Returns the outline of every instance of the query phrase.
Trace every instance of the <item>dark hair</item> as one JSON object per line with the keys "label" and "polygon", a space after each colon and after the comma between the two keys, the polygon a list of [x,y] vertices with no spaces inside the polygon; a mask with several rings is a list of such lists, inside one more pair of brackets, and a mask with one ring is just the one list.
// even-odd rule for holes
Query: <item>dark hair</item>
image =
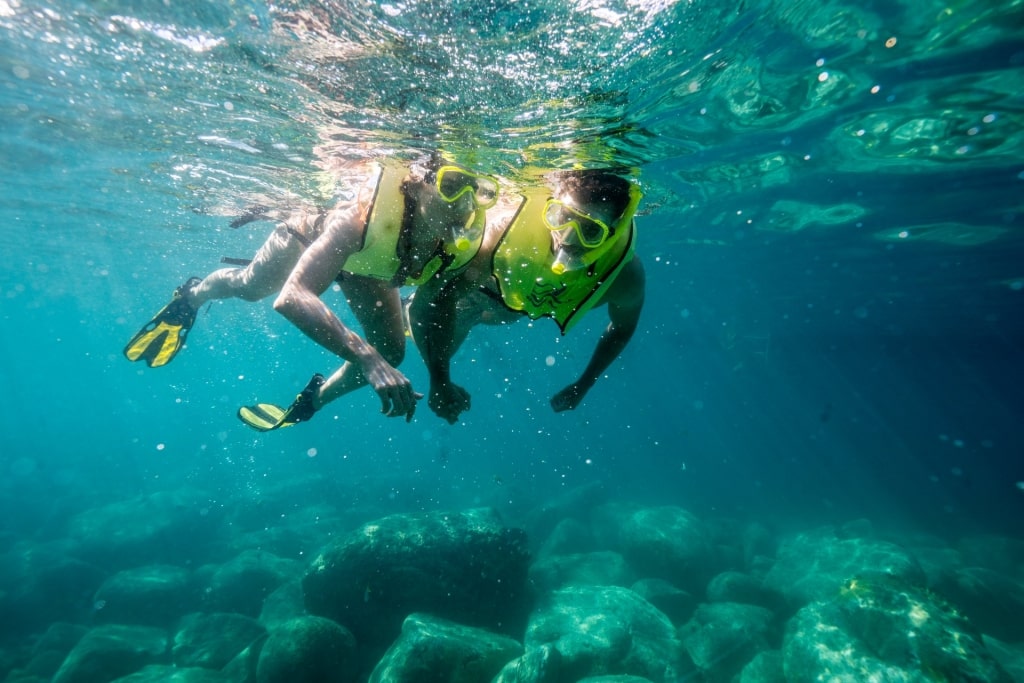
{"label": "dark hair", "polygon": [[620,176],[605,170],[580,170],[561,173],[557,175],[559,191],[572,195],[580,206],[596,203],[608,204],[612,207],[614,215],[619,218],[629,204],[631,183]]}

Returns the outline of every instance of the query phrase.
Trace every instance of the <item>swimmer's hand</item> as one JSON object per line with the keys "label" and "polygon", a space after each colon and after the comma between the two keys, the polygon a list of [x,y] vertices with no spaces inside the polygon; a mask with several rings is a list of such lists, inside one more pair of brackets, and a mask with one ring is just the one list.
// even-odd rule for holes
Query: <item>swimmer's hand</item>
{"label": "swimmer's hand", "polygon": [[454,424],[458,419],[459,415],[470,408],[471,400],[469,392],[454,383],[435,383],[431,384],[430,396],[428,400],[428,404],[432,411],[450,424]]}
{"label": "swimmer's hand", "polygon": [[590,387],[580,382],[574,382],[555,394],[550,403],[555,412],[561,412],[569,410],[573,410],[580,404],[587,393]]}
{"label": "swimmer's hand", "polygon": [[379,357],[374,362],[368,363],[369,367],[364,367],[364,374],[368,382],[378,394],[382,405],[381,412],[389,417],[405,416],[406,422],[410,422],[414,415],[417,401],[423,398],[423,394],[414,391],[410,381],[402,373]]}

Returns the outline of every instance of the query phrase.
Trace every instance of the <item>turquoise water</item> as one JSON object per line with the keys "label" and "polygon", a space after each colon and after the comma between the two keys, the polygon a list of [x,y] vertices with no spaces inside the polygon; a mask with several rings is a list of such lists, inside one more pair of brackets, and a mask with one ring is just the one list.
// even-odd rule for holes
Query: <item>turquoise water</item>
{"label": "turquoise water", "polygon": [[[513,526],[562,493],[597,484],[610,501],[679,506],[708,521],[759,522],[778,535],[866,519],[885,538],[934,538],[956,549],[978,537],[1005,541],[1003,574],[1022,592],[1024,515],[1023,363],[1024,9],[1019,2],[822,2],[524,1],[58,3],[0,0],[0,222],[5,263],[0,272],[0,475],[0,545],[6,582],[19,581],[13,559],[66,542],[70,522],[84,511],[166,491],[198,490],[203,509],[230,511],[287,481],[333,482],[277,497],[271,527],[323,507],[335,511],[339,533],[388,514],[492,506]],[[421,405],[412,424],[386,419],[370,391],[344,398],[293,430],[257,435],[234,418],[237,406],[257,400],[287,402],[315,371],[331,371],[337,362],[273,312],[270,303],[219,302],[202,311],[184,353],[165,369],[126,362],[120,349],[187,276],[209,273],[223,256],[248,257],[265,237],[266,224],[227,227],[248,205],[330,201],[323,159],[362,158],[440,147],[479,169],[514,179],[531,168],[630,166],[644,189],[637,247],[649,280],[642,324],[630,346],[575,411],[555,415],[547,400],[581,371],[606,320],[598,310],[563,338],[549,320],[476,330],[455,362],[456,379],[473,393],[473,408],[451,427]],[[78,606],[4,627],[5,667],[24,665],[24,648],[53,621],[85,622],[93,601],[89,586],[69,600]],[[428,378],[412,348],[402,369],[423,392]],[[0,587],[0,600],[18,592],[12,583]],[[324,298],[345,312],[338,292]],[[981,563],[964,550],[963,567]]]}

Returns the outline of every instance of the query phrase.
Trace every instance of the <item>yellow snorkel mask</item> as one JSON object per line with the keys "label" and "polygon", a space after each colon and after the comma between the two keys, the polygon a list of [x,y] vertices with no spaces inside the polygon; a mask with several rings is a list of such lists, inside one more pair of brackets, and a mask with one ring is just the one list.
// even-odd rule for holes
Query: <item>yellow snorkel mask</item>
{"label": "yellow snorkel mask", "polygon": [[629,192],[629,202],[614,226],[610,227],[604,222],[585,213],[559,200],[549,198],[544,207],[543,218],[544,225],[556,236],[556,257],[551,266],[551,271],[557,275],[588,266],[603,257],[627,232],[643,195],[638,185],[631,184]]}
{"label": "yellow snorkel mask", "polygon": [[495,177],[471,172],[453,165],[445,165],[437,170],[435,176],[435,185],[440,198],[449,204],[454,203],[469,194],[473,202],[474,210],[465,225],[454,234],[454,246],[461,251],[469,249],[482,238],[486,222],[486,210],[498,203],[499,183]]}

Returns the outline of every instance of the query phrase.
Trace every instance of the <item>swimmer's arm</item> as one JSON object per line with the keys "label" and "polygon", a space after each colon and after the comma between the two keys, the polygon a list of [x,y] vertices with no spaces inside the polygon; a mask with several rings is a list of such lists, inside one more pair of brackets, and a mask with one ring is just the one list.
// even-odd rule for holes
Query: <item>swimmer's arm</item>
{"label": "swimmer's arm", "polygon": [[371,346],[346,327],[320,298],[342,269],[348,258],[361,247],[360,229],[351,221],[349,212],[333,211],[326,216],[323,233],[309,245],[291,272],[274,304],[276,310],[317,343],[346,360],[362,364],[365,357],[375,353]]}
{"label": "swimmer's arm", "polygon": [[480,256],[480,262],[474,259],[464,272],[446,281],[436,278],[421,286],[414,297],[410,309],[410,321],[411,333],[430,376],[429,406],[433,412],[450,423],[454,423],[460,414],[470,408],[470,393],[451,380],[451,360],[468,330],[460,331],[457,305],[460,299],[480,287],[488,272],[485,268],[477,267],[486,260]]}
{"label": "swimmer's arm", "polygon": [[634,258],[623,269],[604,297],[608,305],[609,323],[597,344],[588,364],[578,379],[557,393],[551,400],[551,405],[556,412],[575,409],[600,377],[627,346],[637,328],[645,297],[645,274],[639,258]]}
{"label": "swimmer's arm", "polygon": [[319,297],[334,280],[350,256],[362,248],[362,222],[355,211],[331,211],[325,219],[324,231],[305,251],[286,282],[274,304],[274,308],[314,341],[345,360],[355,363],[382,401],[382,412],[390,416],[403,415],[410,420],[413,414],[417,397],[408,379],[385,360],[373,346],[343,323]]}

